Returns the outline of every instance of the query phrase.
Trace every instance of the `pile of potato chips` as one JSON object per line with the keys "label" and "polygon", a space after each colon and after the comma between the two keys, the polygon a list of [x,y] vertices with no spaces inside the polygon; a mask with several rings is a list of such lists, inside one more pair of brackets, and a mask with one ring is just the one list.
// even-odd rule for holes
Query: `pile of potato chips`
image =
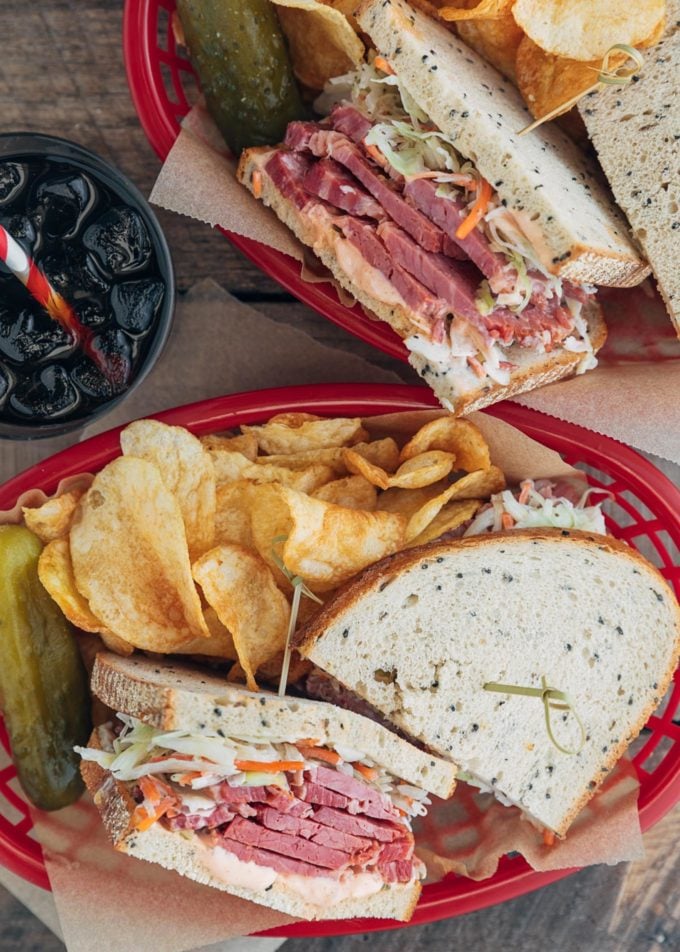
{"label": "pile of potato chips", "polygon": [[[664,25],[665,0],[645,0],[639,3],[623,3],[618,0],[479,0],[435,0],[438,16],[455,24],[462,39],[517,85],[533,115],[537,118],[547,115],[594,85],[606,54],[614,45],[623,44],[636,48],[651,46],[660,40]],[[615,69],[629,59],[624,51],[610,57],[610,67]]]}
{"label": "pile of potato chips", "polygon": [[[606,53],[616,43],[638,48],[654,45],[662,36],[665,14],[665,0],[644,0],[638,3],[624,3],[619,0],[410,0],[414,5],[455,28],[464,41],[517,85],[533,115],[538,118],[546,115],[594,85]],[[328,79],[356,68],[363,59],[365,49],[352,13],[360,3],[356,0],[273,0],[288,41],[294,70],[299,80],[314,90],[321,90]],[[615,69],[628,59],[623,51],[609,59],[610,68]]]}
{"label": "pile of potato chips", "polygon": [[[87,490],[73,490],[23,511],[25,523],[45,544],[38,567],[42,583],[70,621],[81,630],[98,633],[110,650],[127,655],[135,650],[196,655],[233,661],[229,676],[256,687],[256,678],[275,681],[280,672],[290,621],[294,583],[302,580],[311,597],[303,598],[297,622],[301,625],[338,586],[381,558],[404,548],[425,543],[463,525],[493,493],[505,488],[504,474],[491,463],[487,443],[473,423],[444,415],[429,421],[410,438],[373,431],[370,418],[323,418],[303,413],[286,413],[260,426],[242,426],[240,434],[198,438],[185,429],[150,420],[135,421],[121,432],[122,455],[100,470]],[[290,680],[299,676],[303,662],[295,662]]]}

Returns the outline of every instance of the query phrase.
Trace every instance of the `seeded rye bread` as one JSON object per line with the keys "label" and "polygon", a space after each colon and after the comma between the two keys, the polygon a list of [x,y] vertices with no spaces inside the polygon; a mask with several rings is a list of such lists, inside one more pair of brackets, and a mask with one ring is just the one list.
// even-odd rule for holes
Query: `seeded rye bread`
{"label": "seeded rye bread", "polygon": [[582,100],[579,109],[617,202],[628,218],[636,238],[643,248],[650,262],[670,316],[680,337],[680,76],[680,0],[674,0],[668,4],[666,33],[659,44],[644,52],[644,66],[639,75],[627,87],[611,86]]}
{"label": "seeded rye bread", "polygon": [[365,0],[355,14],[360,25],[395,70],[410,95],[439,128],[454,139],[458,151],[473,161],[480,172],[494,187],[509,208],[525,213],[541,232],[549,252],[547,264],[556,273],[575,282],[625,287],[639,283],[649,272],[649,268],[629,240],[627,225],[592,174],[588,163],[572,141],[557,128],[544,126],[520,138],[516,133],[533,120],[520,95],[503,76],[434,19],[413,8],[403,0]]}
{"label": "seeded rye bread", "polygon": [[[197,882],[255,902],[262,902],[263,894],[242,886],[230,885],[211,874],[204,863],[205,851],[197,837],[191,837],[167,830],[158,823],[143,831],[135,830],[130,821],[136,805],[125,783],[115,780],[110,773],[92,761],[82,761],[81,773],[116,850],[146,861],[153,862]],[[279,877],[264,894],[267,906],[297,918],[312,919],[348,918],[366,916],[407,921],[411,918],[421,891],[421,884],[395,884],[366,899],[346,900],[334,906],[319,907],[305,902],[298,893],[291,891]],[[102,745],[96,728],[89,739],[89,746],[99,750]]]}
{"label": "seeded rye bread", "polygon": [[[451,795],[455,787],[456,766],[421,751],[374,722],[326,703],[259,692],[224,683],[224,679],[185,665],[103,653],[97,656],[91,677],[91,691],[113,710],[133,716],[161,729],[224,730],[227,736],[250,736],[329,739],[364,751],[376,762],[404,780],[445,798]],[[199,882],[257,902],[263,895],[245,887],[228,885],[210,873],[203,860],[205,853],[198,838],[182,836],[157,824],[142,832],[132,828],[131,818],[136,806],[126,784],[115,780],[110,773],[92,761],[82,761],[81,772],[116,850],[156,863]],[[266,904],[290,915],[308,919],[365,916],[409,920],[420,893],[420,884],[391,884],[372,897],[346,900],[334,906],[319,907],[305,902],[279,878],[266,893]],[[96,728],[89,741],[89,747],[102,748],[99,732]]]}
{"label": "seeded rye bread", "polygon": [[[372,705],[398,727],[493,788],[557,834],[562,836],[663,697],[677,664],[680,647],[680,608],[662,575],[633,550],[610,537],[548,529],[519,531],[438,543],[403,551],[376,564],[338,592],[295,638],[301,653]],[[542,675],[552,687],[567,692],[587,731],[587,741],[579,754],[563,754],[548,739],[541,700],[484,691],[485,682],[541,687]],[[578,745],[579,733],[574,720],[560,721],[560,712],[552,714],[556,733],[566,747]]]}
{"label": "seeded rye bread", "polygon": [[209,674],[204,670],[166,661],[152,661],[138,656],[124,657],[109,653],[99,653],[96,659],[91,678],[91,691],[113,710],[135,717],[152,726],[166,730],[223,731],[231,737],[279,737],[295,740],[311,737],[330,740],[364,752],[376,762],[408,782],[443,798],[449,797],[455,788],[455,771],[448,762],[427,755],[376,723],[351,712],[346,712],[330,704],[289,696],[282,698],[268,692],[252,692],[239,685],[225,683],[225,678]]}
{"label": "seeded rye bread", "polygon": [[[489,377],[482,381],[468,368],[456,370],[455,380],[449,375],[438,375],[436,369],[419,355],[411,354],[409,361],[433,390],[444,406],[458,415],[480,409],[495,402],[556,381],[575,372],[583,355],[562,349],[541,355],[516,344],[504,350],[515,367],[510,376],[510,383],[505,386],[495,383]],[[353,282],[342,267],[336,253],[336,243],[344,240],[332,229],[320,230],[291,202],[284,198],[263,170],[272,152],[267,146],[245,150],[242,154],[237,173],[238,179],[252,191],[252,172],[261,171],[262,199],[305,245],[311,248],[333,275],[335,280],[368,310],[387,323],[404,339],[414,334],[413,312],[406,306],[385,304]],[[594,351],[599,351],[606,338],[606,329],[599,304],[592,300],[584,311]],[[366,265],[366,272],[375,270]]]}

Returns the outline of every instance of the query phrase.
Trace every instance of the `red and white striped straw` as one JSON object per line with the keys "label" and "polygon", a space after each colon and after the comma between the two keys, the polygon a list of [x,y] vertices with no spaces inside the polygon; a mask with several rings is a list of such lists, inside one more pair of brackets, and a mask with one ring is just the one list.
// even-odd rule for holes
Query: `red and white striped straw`
{"label": "red and white striped straw", "polygon": [[112,355],[108,357],[92,345],[92,331],[81,324],[70,305],[57,290],[53,288],[45,274],[35,262],[4,227],[0,224],[0,258],[14,275],[23,283],[29,292],[47,312],[54,319],[68,332],[112,384],[123,387],[127,381],[127,369],[122,358]]}
{"label": "red and white striped straw", "polygon": [[0,258],[18,279],[22,282],[37,301],[53,316],[54,305],[64,300],[52,287],[44,274],[18,243],[4,227],[0,224]]}

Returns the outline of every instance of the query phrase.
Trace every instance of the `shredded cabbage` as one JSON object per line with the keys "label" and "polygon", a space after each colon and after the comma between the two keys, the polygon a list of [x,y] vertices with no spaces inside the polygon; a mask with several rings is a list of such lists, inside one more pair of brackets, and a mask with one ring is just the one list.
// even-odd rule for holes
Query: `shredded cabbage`
{"label": "shredded cabbage", "polygon": [[[116,780],[132,783],[147,775],[162,775],[173,784],[179,784],[174,790],[183,803],[186,795],[226,782],[231,786],[277,786],[288,791],[289,783],[286,772],[242,771],[236,765],[236,761],[259,763],[279,761],[296,761],[300,770],[312,768],[324,762],[304,757],[293,743],[254,743],[219,735],[215,732],[165,731],[154,728],[126,715],[118,714],[123,726],[118,736],[111,733],[110,750],[81,747],[74,748],[82,759],[94,762],[110,772]],[[341,759],[334,769],[377,788],[411,816],[421,815],[428,794],[418,788],[400,784],[399,780],[360,751],[341,745],[327,745],[334,748]],[[354,769],[353,762],[359,762],[376,770],[376,779],[370,780]],[[186,774],[198,776],[186,778]]]}
{"label": "shredded cabbage", "polygon": [[606,535],[606,526],[600,502],[593,505],[586,505],[593,489],[587,489],[575,503],[563,496],[552,497],[553,484],[544,481],[541,492],[534,481],[529,479],[522,482],[518,496],[508,490],[492,495],[489,505],[480,510],[464,534],[470,536],[499,531],[503,528],[503,515],[507,514],[514,520],[513,529],[540,527],[578,529]]}

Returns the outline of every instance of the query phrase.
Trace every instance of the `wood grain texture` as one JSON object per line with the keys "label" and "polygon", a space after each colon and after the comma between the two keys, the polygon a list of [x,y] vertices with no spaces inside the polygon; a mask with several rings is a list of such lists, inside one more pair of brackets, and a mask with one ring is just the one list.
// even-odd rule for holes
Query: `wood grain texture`
{"label": "wood grain texture", "polygon": [[[591,868],[543,890],[507,904],[428,926],[360,936],[313,940],[288,940],[284,952],[411,952],[545,952],[650,952],[657,949],[680,949],[680,862],[677,845],[680,840],[680,810],[676,809],[646,837],[647,859],[631,866]],[[0,0],[2,29],[0,61],[0,133],[27,129],[68,137],[96,151],[115,163],[148,195],[160,165],[135,117],[124,74],[121,45],[122,0]],[[158,212],[173,254],[180,294],[201,278],[211,277],[273,319],[295,325],[325,343],[368,357],[414,382],[408,369],[371,349],[288,296],[218,234],[202,224],[162,211]],[[52,952],[63,945],[4,889],[0,889],[0,949],[10,952]],[[0,462],[4,478],[57,448],[46,441],[39,445],[0,444]]]}

